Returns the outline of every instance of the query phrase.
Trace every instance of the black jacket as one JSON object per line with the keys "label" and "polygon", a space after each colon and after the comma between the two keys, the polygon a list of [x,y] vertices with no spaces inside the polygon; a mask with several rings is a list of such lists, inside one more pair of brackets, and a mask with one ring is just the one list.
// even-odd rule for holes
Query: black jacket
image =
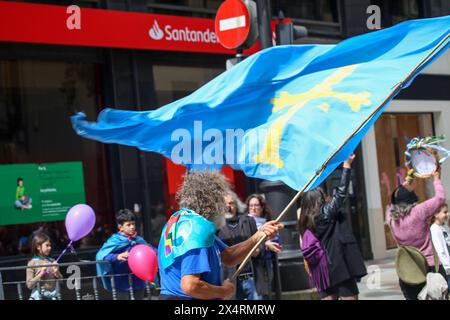
{"label": "black jacket", "polygon": [[331,201],[323,206],[320,214],[315,218],[316,229],[314,233],[327,253],[329,261],[330,285],[334,286],[344,281],[354,278],[360,278],[367,274],[366,267],[355,238],[352,233],[345,214],[342,213],[340,209],[345,199],[350,179],[350,169],[344,168],[342,174],[340,184],[335,193]]}
{"label": "black jacket", "polygon": [[[236,238],[228,225],[228,220],[225,226],[218,231],[217,235],[223,242],[229,246],[231,246],[246,240],[250,238],[253,234],[257,232],[256,220],[252,217],[247,215],[238,215],[238,224],[239,236]],[[235,266],[232,268],[223,266],[223,279],[230,278],[236,270]],[[250,263],[249,261],[249,266],[252,273],[254,273],[255,280],[256,282],[258,277],[255,273],[256,262],[257,258],[252,258]],[[260,250],[264,249],[264,243],[260,247],[259,246]]]}

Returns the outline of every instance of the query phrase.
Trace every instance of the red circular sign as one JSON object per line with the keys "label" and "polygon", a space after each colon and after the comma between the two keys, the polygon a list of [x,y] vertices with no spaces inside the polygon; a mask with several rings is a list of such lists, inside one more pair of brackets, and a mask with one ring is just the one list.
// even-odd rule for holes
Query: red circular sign
{"label": "red circular sign", "polygon": [[227,49],[235,49],[242,45],[248,37],[250,30],[250,14],[247,7],[242,0],[227,0],[218,9],[215,20],[215,32],[220,43]]}

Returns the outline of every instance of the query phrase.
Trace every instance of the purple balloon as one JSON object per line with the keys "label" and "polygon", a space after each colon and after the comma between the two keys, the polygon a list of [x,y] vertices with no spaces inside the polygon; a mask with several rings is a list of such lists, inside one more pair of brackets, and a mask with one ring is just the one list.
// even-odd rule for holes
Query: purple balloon
{"label": "purple balloon", "polygon": [[95,214],[93,210],[90,206],[83,204],[79,204],[72,207],[67,214],[65,220],[65,224],[69,239],[72,241],[77,241],[85,236],[90,233],[93,228],[95,224],[96,219]]}

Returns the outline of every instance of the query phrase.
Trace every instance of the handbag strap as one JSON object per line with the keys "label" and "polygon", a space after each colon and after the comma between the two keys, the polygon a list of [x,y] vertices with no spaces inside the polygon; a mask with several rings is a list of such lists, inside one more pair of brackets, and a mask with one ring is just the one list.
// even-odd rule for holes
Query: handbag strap
{"label": "handbag strap", "polygon": [[431,243],[432,248],[433,252],[433,256],[435,264],[435,273],[439,273],[439,269],[440,263],[437,253],[434,247],[433,243]]}
{"label": "handbag strap", "polygon": [[[390,217],[390,221],[389,224],[387,224],[389,228],[391,235],[398,249],[399,247],[400,249],[400,245],[399,245],[395,236],[391,225],[392,221],[392,217]],[[390,207],[387,209],[390,210]]]}

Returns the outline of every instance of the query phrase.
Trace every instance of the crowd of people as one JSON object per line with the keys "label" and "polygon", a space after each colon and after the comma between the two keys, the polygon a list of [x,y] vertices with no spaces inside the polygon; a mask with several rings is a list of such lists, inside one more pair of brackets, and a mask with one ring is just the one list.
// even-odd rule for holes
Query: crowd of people
{"label": "crowd of people", "polygon": [[[262,195],[256,194],[249,196],[245,205],[231,189],[224,176],[217,173],[200,172],[187,175],[177,195],[181,210],[198,213],[205,219],[213,222],[214,245],[210,247],[194,248],[184,255],[168,269],[160,269],[159,274],[161,289],[160,299],[196,298],[203,299],[223,298],[257,300],[270,298],[272,290],[271,282],[273,278],[272,263],[273,254],[282,251],[277,232],[283,226],[271,220],[271,209]],[[128,277],[123,275],[131,273],[127,260],[132,247],[138,244],[145,244],[157,249],[138,235],[136,223],[138,218],[135,213],[124,208],[116,214],[117,232],[108,238],[96,255],[96,260],[110,261],[110,264],[97,264],[97,273],[102,279],[104,289],[112,291],[109,275],[122,275],[115,277],[115,289],[119,299],[129,299],[130,286],[133,286],[134,298],[141,299],[144,295],[145,282],[135,277],[132,283],[128,282]],[[29,266],[54,263],[54,267],[33,268],[27,269],[27,287],[32,290],[31,299],[56,299],[57,293],[53,283],[60,275],[58,266],[50,256],[52,248],[50,239],[43,230],[37,230],[33,236],[32,246],[33,257],[29,262]],[[268,237],[253,255],[252,260],[234,281],[228,280],[256,242],[263,236]],[[36,287],[38,280],[43,282],[38,294]]]}
{"label": "crowd of people", "polygon": [[[234,245],[246,240],[256,233],[258,229],[262,227],[264,223],[271,220],[271,210],[269,206],[262,195],[254,194],[248,197],[245,206],[235,193],[231,191],[225,197],[225,201],[227,206],[226,223],[218,232],[218,237],[226,244],[230,246]],[[237,278],[235,283],[236,291],[235,298],[239,300],[254,300],[269,299],[272,292],[271,286],[273,278],[273,253],[278,253],[283,249],[279,243],[279,237],[276,235],[274,239],[266,241],[258,247],[252,257],[251,262],[246,265]],[[225,267],[223,271],[223,278],[229,278],[237,269]]]}
{"label": "crowd of people", "polygon": [[[176,196],[180,209],[171,216],[158,235],[160,239],[157,248],[139,236],[136,227],[137,216],[129,210],[120,210],[116,216],[118,232],[112,235],[103,245],[95,259],[110,261],[110,265],[97,265],[98,275],[102,277],[105,289],[112,290],[106,275],[131,273],[127,261],[131,248],[139,243],[151,246],[158,254],[159,271],[158,280],[161,290],[159,299],[221,299],[254,300],[271,299],[273,275],[273,257],[283,250],[278,233],[283,225],[273,220],[272,211],[264,196],[260,194],[251,194],[244,204],[232,190],[225,177],[219,173],[209,172],[193,172],[185,175],[183,183]],[[357,283],[367,272],[362,256],[342,206],[350,183],[351,165],[356,156],[352,155],[344,162],[340,184],[330,196],[320,187],[307,191],[301,198],[298,228],[300,235],[300,247],[311,282],[324,300],[357,300],[359,293]],[[444,190],[439,171],[434,174],[434,197],[420,203],[415,192],[415,182],[412,172],[408,173],[405,182],[392,193],[391,204],[386,216],[386,220],[399,247],[413,247],[423,256],[427,264],[427,272],[438,271],[446,281],[450,284],[450,232],[447,227],[448,213]],[[36,268],[27,270],[27,287],[32,290],[31,299],[55,298],[56,290],[51,279],[62,277],[58,267],[55,263],[52,268]],[[55,262],[50,258],[51,238],[39,229],[33,236],[31,246],[32,258],[29,262],[30,266]],[[137,298],[142,297],[145,283],[136,278],[130,283],[126,277],[116,279],[116,288],[119,299],[128,299],[131,285]],[[403,279],[399,270],[399,286],[406,300],[416,300],[426,283],[413,284]],[[239,274],[234,277],[236,271],[252,251],[250,262],[242,266]],[[41,294],[36,291],[37,281],[42,281]]]}
{"label": "crowd of people", "polygon": [[[415,191],[417,184],[413,170],[409,170],[404,182],[392,192],[389,209],[386,213],[386,221],[399,248],[396,258],[396,270],[399,277],[399,286],[406,300],[431,299],[447,299],[450,270],[450,232],[448,228],[448,207],[445,201],[445,194],[438,169],[433,175],[434,196],[421,203]],[[349,184],[351,163],[355,160],[353,155],[344,162],[340,185],[332,197],[327,196],[320,187],[309,191],[302,197],[301,214],[298,224],[301,237],[301,245],[305,262],[312,281],[319,291],[322,299],[358,299],[358,290],[357,281],[367,273],[362,257],[346,221],[346,216],[340,209],[345,198]],[[406,250],[408,254],[406,260],[399,254],[400,250]],[[422,262],[425,270],[419,272]]]}

